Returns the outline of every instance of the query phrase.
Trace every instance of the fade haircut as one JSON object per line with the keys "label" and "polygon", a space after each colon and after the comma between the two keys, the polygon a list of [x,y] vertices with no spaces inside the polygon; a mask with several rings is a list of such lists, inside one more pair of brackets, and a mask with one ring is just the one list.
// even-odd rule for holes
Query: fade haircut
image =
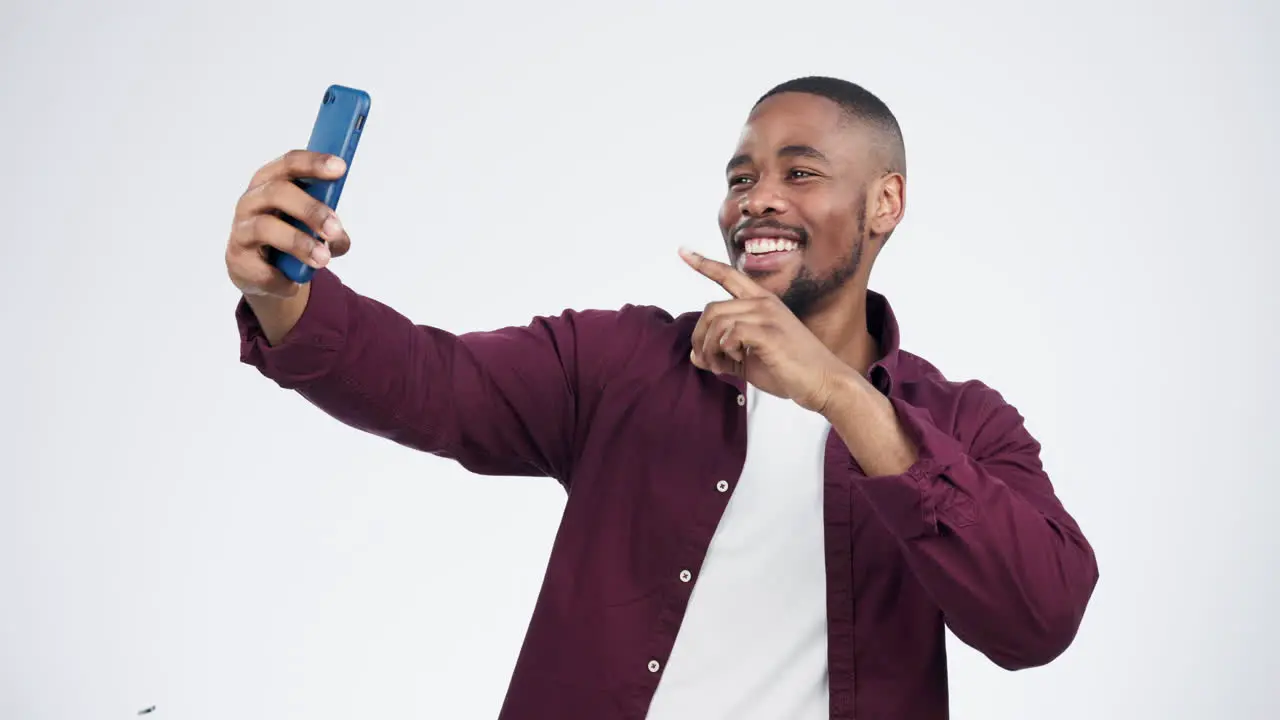
{"label": "fade haircut", "polygon": [[904,141],[897,119],[884,102],[860,85],[842,79],[820,76],[809,76],[791,80],[778,85],[759,98],[753,109],[772,96],[787,92],[797,92],[823,97],[839,105],[848,119],[874,130],[877,157],[883,164],[882,171],[906,174],[906,162]]}

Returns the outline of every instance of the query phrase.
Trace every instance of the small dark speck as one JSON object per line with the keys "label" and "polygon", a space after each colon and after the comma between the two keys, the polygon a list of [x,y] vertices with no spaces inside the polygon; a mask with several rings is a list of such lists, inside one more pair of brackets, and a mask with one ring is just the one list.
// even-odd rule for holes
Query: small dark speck
{"label": "small dark speck", "polygon": [[145,715],[153,712],[157,708],[154,706],[150,706],[138,712],[138,715]]}

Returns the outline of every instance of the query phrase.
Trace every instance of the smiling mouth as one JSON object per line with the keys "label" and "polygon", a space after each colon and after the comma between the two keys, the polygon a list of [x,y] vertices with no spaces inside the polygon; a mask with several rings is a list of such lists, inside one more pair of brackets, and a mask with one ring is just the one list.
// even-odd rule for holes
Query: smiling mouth
{"label": "smiling mouth", "polygon": [[753,237],[745,240],[742,245],[743,254],[755,256],[767,255],[773,253],[783,253],[798,250],[802,244],[798,241],[792,239],[777,237]]}
{"label": "smiling mouth", "polygon": [[798,259],[805,245],[803,240],[794,236],[787,237],[766,235],[756,230],[750,237],[740,239],[734,265],[740,270],[754,277],[762,277],[790,266],[793,260]]}

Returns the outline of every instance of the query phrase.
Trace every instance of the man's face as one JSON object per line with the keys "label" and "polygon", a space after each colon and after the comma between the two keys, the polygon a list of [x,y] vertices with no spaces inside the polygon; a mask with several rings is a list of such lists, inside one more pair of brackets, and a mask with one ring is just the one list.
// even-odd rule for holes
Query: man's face
{"label": "man's face", "polygon": [[860,267],[866,229],[868,165],[870,158],[866,131],[843,116],[840,106],[821,96],[790,92],[768,98],[751,114],[727,170],[728,191],[718,218],[731,263],[782,299],[795,315],[803,318],[848,282]]}

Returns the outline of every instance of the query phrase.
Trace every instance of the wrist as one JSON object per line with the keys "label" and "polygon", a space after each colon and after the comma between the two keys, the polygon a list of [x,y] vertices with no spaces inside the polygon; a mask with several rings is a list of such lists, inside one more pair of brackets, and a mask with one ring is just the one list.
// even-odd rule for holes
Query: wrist
{"label": "wrist", "polygon": [[310,283],[300,285],[295,294],[285,297],[266,295],[244,295],[245,300],[256,319],[268,344],[272,346],[279,345],[300,319],[306,308],[310,292]]}
{"label": "wrist", "polygon": [[864,406],[868,397],[867,390],[875,390],[854,368],[843,365],[828,378],[829,391],[825,402],[819,411],[830,423],[856,412],[860,406]]}

